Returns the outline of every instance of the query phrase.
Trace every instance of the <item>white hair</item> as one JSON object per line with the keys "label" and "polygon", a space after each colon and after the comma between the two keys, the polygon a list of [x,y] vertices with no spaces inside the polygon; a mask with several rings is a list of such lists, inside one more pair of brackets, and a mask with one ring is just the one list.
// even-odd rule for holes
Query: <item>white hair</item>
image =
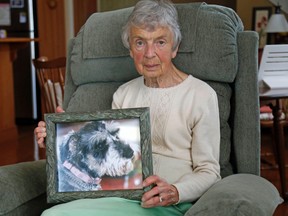
{"label": "white hair", "polygon": [[153,30],[159,27],[168,27],[173,34],[174,38],[173,39],[173,51],[177,49],[181,41],[182,37],[179,24],[178,23],[178,14],[176,9],[174,5],[168,0],[140,0],[135,6],[133,11],[129,17],[127,24],[123,27],[122,36],[122,41],[124,45],[127,49],[130,49],[129,40],[130,31],[132,26],[135,26],[140,28],[144,28],[149,30]]}

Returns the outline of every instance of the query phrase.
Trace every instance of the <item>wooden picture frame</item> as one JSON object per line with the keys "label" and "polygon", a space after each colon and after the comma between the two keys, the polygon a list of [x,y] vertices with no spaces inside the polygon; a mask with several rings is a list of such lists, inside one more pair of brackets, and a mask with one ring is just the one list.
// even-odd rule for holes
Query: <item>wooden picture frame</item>
{"label": "wooden picture frame", "polygon": [[259,35],[259,49],[263,49],[269,39],[269,38],[266,32],[265,33],[265,29],[267,25],[271,14],[272,8],[270,7],[255,7],[253,8],[252,25],[252,30],[256,31]]}
{"label": "wooden picture frame", "polygon": [[108,110],[91,113],[69,113],[47,114],[44,115],[46,123],[47,135],[46,139],[47,175],[47,199],[48,203],[57,203],[66,202],[77,199],[107,197],[114,196],[137,200],[140,200],[144,191],[149,189],[142,186],[143,180],[153,174],[149,108],[135,108],[129,109]]}

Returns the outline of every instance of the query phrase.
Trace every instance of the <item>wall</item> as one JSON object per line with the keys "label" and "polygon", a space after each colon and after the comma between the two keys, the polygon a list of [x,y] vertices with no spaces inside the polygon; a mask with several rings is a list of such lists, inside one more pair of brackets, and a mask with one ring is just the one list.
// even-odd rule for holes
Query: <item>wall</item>
{"label": "wall", "polygon": [[[98,0],[98,11],[107,11],[114,10],[116,9],[129,7],[135,5],[135,3],[139,0],[108,0],[110,1],[104,0]],[[223,5],[230,7],[234,9],[236,8],[236,0],[207,0],[205,1],[206,3]],[[199,2],[199,0],[172,0],[173,3],[182,3],[195,2]]]}
{"label": "wall", "polygon": [[52,58],[60,57],[66,55],[66,49],[65,26],[65,21],[64,4],[64,0],[47,0],[45,1],[41,0],[37,0],[37,11],[38,21],[39,45],[39,56],[46,56],[51,59]]}
{"label": "wall", "polygon": [[[65,12],[65,5],[63,0],[38,0],[38,11],[40,44],[40,55],[45,55],[51,58],[66,55],[66,49],[67,39],[72,35],[65,35],[65,31],[62,30],[66,28],[66,34],[67,34],[67,22],[66,25],[64,20]],[[124,7],[129,7],[135,4],[138,0],[84,0],[73,0],[74,6],[73,10],[74,18],[74,29],[70,25],[70,32],[71,32],[76,34],[89,16],[94,12],[99,11],[104,11],[118,9]],[[205,2],[212,4],[218,4],[230,7],[236,11],[242,20],[246,31],[252,29],[252,19],[253,7],[274,7],[268,0],[206,0]],[[193,2],[197,2],[200,0],[171,0],[175,3]],[[52,4],[56,2],[56,8],[49,7],[49,3]],[[72,0],[64,0],[68,1]]]}
{"label": "wall", "polygon": [[236,8],[236,0],[208,0],[204,1],[196,0],[172,0],[172,2],[176,3],[180,3],[197,2],[205,2],[209,4],[216,4],[226,6],[231,8],[234,9]]}
{"label": "wall", "polygon": [[237,2],[236,9],[237,13],[242,20],[244,25],[245,30],[252,30],[252,24],[253,8],[256,7],[272,7],[272,12],[273,14],[274,10],[272,3],[271,3],[267,0],[237,0]]}
{"label": "wall", "polygon": [[[274,11],[273,4],[269,2],[271,1],[265,0],[207,0],[204,2],[211,4],[217,4],[226,6],[231,8],[235,10],[238,14],[242,20],[245,28],[245,30],[252,30],[252,24],[253,8],[256,7],[271,7],[272,9],[272,14]],[[99,0],[97,5],[101,4],[100,5],[98,9],[100,11],[105,11],[117,9],[124,7],[128,7],[133,5],[138,1],[136,0],[108,0],[110,1],[104,0]],[[199,0],[171,0],[175,3],[197,2],[199,2]]]}
{"label": "wall", "polygon": [[[82,26],[86,21],[89,16],[97,11],[97,1],[95,0],[75,0],[73,1],[74,7],[74,34],[77,34],[80,29]],[[67,0],[70,1],[72,0]]]}
{"label": "wall", "polygon": [[50,59],[59,57],[66,56],[66,49],[68,41],[71,37],[75,36],[88,17],[93,13],[97,11],[97,0],[73,0],[73,2],[70,0],[37,0],[38,25],[39,37],[40,40],[39,45],[39,56],[46,56]]}

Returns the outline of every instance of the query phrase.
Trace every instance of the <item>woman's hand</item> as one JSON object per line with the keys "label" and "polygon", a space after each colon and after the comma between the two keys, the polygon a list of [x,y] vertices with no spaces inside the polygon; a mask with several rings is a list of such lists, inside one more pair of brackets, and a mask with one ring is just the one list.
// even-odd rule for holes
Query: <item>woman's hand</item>
{"label": "woman's hand", "polygon": [[[40,121],[38,124],[38,127],[35,128],[34,131],[35,136],[39,147],[41,148],[45,148],[45,138],[47,134],[46,133],[46,123],[44,121]],[[60,113],[64,112],[63,108],[59,106],[56,109],[56,113]]]}
{"label": "woman's hand", "polygon": [[34,130],[34,134],[36,138],[38,146],[41,148],[45,148],[45,145],[44,140],[47,134],[46,133],[46,123],[44,121],[40,121],[38,124],[38,128],[37,126]]}
{"label": "woman's hand", "polygon": [[159,206],[167,206],[175,204],[179,201],[179,196],[178,191],[174,185],[168,184],[165,180],[160,178],[159,176],[153,175],[154,176],[150,176],[144,180],[143,185],[145,187],[152,185],[155,185],[152,189],[144,193],[142,197],[142,207],[147,208],[149,208]]}

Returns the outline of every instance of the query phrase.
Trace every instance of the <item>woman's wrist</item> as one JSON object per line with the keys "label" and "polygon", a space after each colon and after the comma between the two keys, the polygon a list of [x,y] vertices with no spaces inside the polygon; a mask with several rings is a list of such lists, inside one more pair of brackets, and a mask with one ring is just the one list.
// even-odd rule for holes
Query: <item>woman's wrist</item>
{"label": "woman's wrist", "polygon": [[173,194],[174,195],[172,199],[173,199],[173,205],[177,205],[180,201],[179,197],[179,193],[177,187],[176,186],[172,184],[171,187],[172,185],[171,189]]}

